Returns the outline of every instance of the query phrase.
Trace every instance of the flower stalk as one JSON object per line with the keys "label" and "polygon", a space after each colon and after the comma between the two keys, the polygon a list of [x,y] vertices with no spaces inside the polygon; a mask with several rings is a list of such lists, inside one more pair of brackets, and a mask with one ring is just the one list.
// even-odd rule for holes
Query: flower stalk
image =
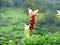
{"label": "flower stalk", "polygon": [[28,8],[28,11],[30,15],[30,24],[29,25],[30,35],[32,35],[32,31],[33,33],[35,23],[36,17],[38,10],[31,11],[33,10]]}

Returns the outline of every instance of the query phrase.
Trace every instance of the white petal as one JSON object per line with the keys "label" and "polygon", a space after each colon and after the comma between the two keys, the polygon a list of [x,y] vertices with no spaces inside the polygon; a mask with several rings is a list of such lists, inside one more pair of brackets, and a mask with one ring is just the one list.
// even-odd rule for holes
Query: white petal
{"label": "white petal", "polygon": [[25,23],[25,28],[24,26],[25,30],[27,30],[29,29],[29,25],[26,25]]}
{"label": "white petal", "polygon": [[24,24],[26,28],[26,26],[28,25]]}
{"label": "white petal", "polygon": [[9,42],[12,42],[12,40],[9,40]]}
{"label": "white petal", "polygon": [[28,10],[29,14],[33,13],[32,12],[32,9],[27,8],[29,9]]}
{"label": "white petal", "polygon": [[6,39],[4,37],[0,37],[2,39]]}
{"label": "white petal", "polygon": [[58,14],[60,11],[58,10],[57,10]]}
{"label": "white petal", "polygon": [[56,15],[60,15],[60,11],[58,10],[57,9],[58,14]]}
{"label": "white petal", "polygon": [[37,10],[36,10],[32,13],[37,13],[39,11]]}

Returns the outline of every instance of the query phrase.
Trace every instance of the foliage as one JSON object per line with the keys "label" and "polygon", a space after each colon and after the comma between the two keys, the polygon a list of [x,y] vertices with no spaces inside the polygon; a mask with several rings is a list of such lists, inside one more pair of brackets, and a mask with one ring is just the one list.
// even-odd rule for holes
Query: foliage
{"label": "foliage", "polygon": [[57,32],[53,34],[52,33],[48,34],[41,36],[43,35],[32,35],[31,37],[27,38],[24,40],[26,44],[27,45],[60,45],[60,39],[59,41],[60,37],[60,34]]}
{"label": "foliage", "polygon": [[[60,7],[60,0],[0,0],[0,45],[60,45],[60,22],[59,23],[56,17],[56,13],[57,15],[56,11],[58,9],[59,11]],[[25,35],[24,31],[26,32],[28,30],[24,30],[24,23],[25,24],[27,24],[28,26],[29,22],[29,16],[27,10],[28,7],[32,9],[32,10],[40,8],[39,9],[38,13],[39,11],[37,18],[35,19],[37,19],[35,27],[32,35],[30,36],[28,35],[27,37],[26,34]],[[60,14],[60,13],[58,13],[58,16],[57,16],[60,21]],[[27,33],[29,33],[28,31]],[[56,32],[57,31],[59,32]],[[52,33],[53,32],[55,33]]]}
{"label": "foliage", "polygon": [[[57,10],[55,9],[60,9],[60,4],[59,6],[60,2],[59,4],[60,0],[48,0],[50,1],[46,0],[33,0],[35,7],[38,8],[41,6],[45,7],[44,8],[44,11],[46,9]],[[0,7],[21,7],[25,8],[30,7],[30,3],[28,3],[32,0],[0,0]],[[31,2],[31,4],[32,4],[32,3]]]}
{"label": "foliage", "polygon": [[[55,16],[55,12],[51,12],[51,10],[47,10],[48,13],[47,13],[47,15],[45,15],[44,13],[41,12],[41,13],[39,13],[39,15],[37,16],[38,18],[37,18],[38,19],[36,23],[36,25],[33,33],[32,36],[27,37],[24,35],[24,24],[29,24],[29,17],[23,11],[24,11],[23,9],[20,8],[0,8],[1,10],[0,10],[0,45],[60,45],[60,40],[59,39],[60,39],[60,35],[59,32],[56,32],[56,33],[52,33],[48,31],[51,31],[51,30],[48,30],[47,28],[44,29],[44,28],[41,28],[42,25],[41,23],[44,22],[46,25],[49,25],[49,24],[52,25],[53,24],[54,26],[56,26],[56,25],[54,25],[54,23],[51,22],[49,22],[50,21],[50,19],[53,20],[54,19],[54,21],[56,21],[55,23],[56,24],[57,22],[55,18],[53,18]],[[58,28],[56,29],[57,30],[57,29],[60,30],[60,27],[55,27]],[[47,16],[45,19],[44,15]],[[44,18],[44,20],[42,19],[41,18],[43,17]],[[48,21],[45,20],[47,19]],[[52,23],[52,24],[49,23]],[[49,18],[49,17],[51,17]],[[46,23],[46,22],[48,22]],[[52,31],[54,31],[52,30]],[[54,16],[53,16],[54,15]],[[53,16],[53,17],[52,16]],[[40,18],[41,17],[41,18]],[[51,18],[52,18],[52,19]],[[45,21],[45,22],[44,21]],[[47,26],[48,27],[48,26]],[[55,30],[54,30],[55,31]]]}
{"label": "foliage", "polygon": [[[21,37],[14,37],[14,34],[13,36],[9,34],[0,33],[0,44],[3,45],[60,45],[60,36],[59,32],[57,32],[53,33],[55,34],[51,33],[44,35],[38,35],[34,34],[36,35],[33,34],[32,36],[26,37],[25,36]],[[16,33],[15,35],[17,35]]]}

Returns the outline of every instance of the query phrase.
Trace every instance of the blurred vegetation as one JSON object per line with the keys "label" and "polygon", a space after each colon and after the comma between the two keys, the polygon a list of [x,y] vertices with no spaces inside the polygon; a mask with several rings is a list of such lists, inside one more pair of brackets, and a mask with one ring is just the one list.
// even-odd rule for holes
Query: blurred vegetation
{"label": "blurred vegetation", "polygon": [[[0,36],[1,38],[0,38],[0,45],[60,45],[60,35],[59,32],[55,32],[54,34],[53,33],[46,34],[42,36],[42,35],[36,35],[36,34],[28,37],[26,37],[24,35],[22,37],[17,37],[15,36],[16,34],[20,35],[21,33],[20,34],[16,33],[16,34],[13,33],[13,34],[0,33]],[[14,34],[14,35],[13,34]]]}
{"label": "blurred vegetation", "polygon": [[[43,19],[43,21],[40,21],[40,19],[39,18],[37,22],[38,22],[39,27],[44,28],[44,29],[47,29],[52,31],[55,31],[58,30],[59,31],[60,30],[60,25],[56,17],[56,10],[58,9],[58,10],[60,10],[60,5],[59,5],[60,3],[59,2],[60,0],[0,0],[0,13],[3,13],[0,15],[0,18],[2,18],[1,15],[7,15],[7,17],[11,18],[10,15],[12,15],[12,17],[14,17],[14,18],[17,20],[16,18],[18,18],[19,17],[20,18],[20,14],[22,15],[22,13],[25,13],[23,14],[25,16],[27,14],[28,15],[27,8],[32,8],[34,10],[34,9],[39,9],[39,16],[38,16],[40,18],[40,16],[42,16],[45,15],[45,19]],[[13,13],[11,13],[11,12],[14,7]],[[19,13],[15,13],[16,11],[17,10],[17,12],[19,12]],[[24,11],[24,12],[20,13],[21,11]],[[7,19],[8,20],[8,23],[10,19]],[[17,16],[14,15],[19,14]],[[12,9],[9,9],[9,8],[12,8]],[[44,13],[47,12],[47,14]],[[11,14],[9,14],[10,12]],[[5,23],[4,25],[6,25]],[[20,8],[20,9],[17,9]],[[5,9],[5,8],[7,8]],[[21,9],[21,8],[23,8]],[[15,17],[17,17],[15,18]],[[14,22],[14,20],[13,21]],[[9,11],[8,11],[9,10]],[[9,14],[9,15],[8,14]],[[5,16],[4,16],[5,17]],[[26,17],[25,18],[26,18]],[[22,18],[21,18],[22,19]],[[1,19],[0,19],[1,20]],[[4,19],[5,20],[5,19]],[[25,21],[26,22],[26,21]],[[27,21],[28,22],[28,21]],[[0,22],[1,23],[1,22]],[[2,24],[1,25],[2,25]]]}
{"label": "blurred vegetation", "polygon": [[[60,22],[58,20],[56,16],[57,12],[56,11],[57,9],[60,10],[60,0],[0,0],[0,45],[21,45],[19,44],[24,45],[60,45],[60,39],[59,41],[60,37],[60,33],[59,35],[60,29]],[[28,10],[26,9],[30,8],[34,10],[36,9],[40,9],[39,10],[36,23],[34,31],[32,36],[28,37],[25,37],[24,32],[24,24],[27,24],[28,26],[29,22],[29,17]]]}

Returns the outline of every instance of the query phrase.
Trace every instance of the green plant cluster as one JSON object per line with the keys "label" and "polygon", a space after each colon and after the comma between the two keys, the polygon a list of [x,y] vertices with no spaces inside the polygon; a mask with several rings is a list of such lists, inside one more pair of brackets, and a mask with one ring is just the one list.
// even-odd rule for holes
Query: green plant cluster
{"label": "green plant cluster", "polygon": [[60,45],[60,34],[57,32],[53,34],[52,33],[48,34],[41,36],[43,35],[34,35],[28,38],[27,38],[24,40],[26,45]]}
{"label": "green plant cluster", "polygon": [[14,35],[12,36],[8,34],[2,34],[1,32],[0,37],[0,45],[60,45],[60,36],[59,32],[54,32],[56,33],[51,33],[44,35],[40,35],[42,34],[38,35],[34,34],[32,36],[24,37],[26,36],[20,37],[16,36],[18,37],[14,37]]}

